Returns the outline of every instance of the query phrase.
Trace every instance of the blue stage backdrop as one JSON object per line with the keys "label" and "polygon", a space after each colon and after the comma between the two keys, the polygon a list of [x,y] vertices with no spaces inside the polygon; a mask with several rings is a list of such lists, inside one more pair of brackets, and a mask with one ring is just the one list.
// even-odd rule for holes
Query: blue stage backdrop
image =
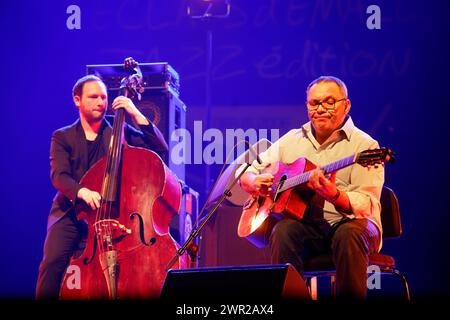
{"label": "blue stage backdrop", "polygon": [[[450,220],[448,153],[449,143],[449,18],[449,1],[285,0],[232,0],[230,17],[207,22],[186,16],[186,1],[126,0],[86,0],[34,1],[0,1],[1,66],[0,73],[3,135],[1,142],[1,223],[0,296],[32,298],[46,230],[47,216],[55,191],[49,180],[49,148],[51,132],[73,122],[78,115],[71,99],[71,89],[76,79],[84,75],[86,64],[121,63],[125,57],[132,56],[140,62],[167,61],[179,72],[181,80],[181,98],[187,106],[187,125],[192,134],[195,121],[202,121],[202,131],[213,128],[225,133],[227,129],[277,129],[282,134],[306,121],[305,88],[310,81],[321,75],[336,75],[347,83],[352,104],[351,115],[357,125],[397,153],[398,162],[386,168],[386,184],[395,190],[400,200],[404,232],[401,239],[385,243],[385,249],[396,257],[399,267],[409,279],[413,296],[420,297],[449,293],[450,281],[445,272],[450,269],[448,253]],[[205,180],[206,164],[203,158],[200,164],[188,164],[187,183],[201,194],[201,204],[207,198],[208,184]],[[207,35],[212,36],[211,93],[210,121],[206,107]],[[368,7],[374,4],[380,8],[382,29],[370,29]],[[67,11],[72,4],[80,9],[80,29],[70,29],[76,24]],[[209,167],[211,180],[216,178],[220,164]]]}

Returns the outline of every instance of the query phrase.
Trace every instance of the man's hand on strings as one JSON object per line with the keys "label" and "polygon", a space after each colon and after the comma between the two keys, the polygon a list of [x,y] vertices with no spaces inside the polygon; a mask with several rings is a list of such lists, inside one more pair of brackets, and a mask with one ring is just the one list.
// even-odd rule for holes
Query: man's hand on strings
{"label": "man's hand on strings", "polygon": [[77,196],[77,197],[81,199],[87,204],[91,207],[92,210],[95,210],[100,207],[100,204],[101,196],[98,192],[90,190],[90,189],[84,187],[80,189],[79,190]]}
{"label": "man's hand on strings", "polygon": [[307,186],[314,191],[323,198],[328,201],[336,197],[338,190],[335,183],[336,177],[336,172],[330,174],[328,178],[325,176],[321,167],[317,167],[310,175]]}
{"label": "man's hand on strings", "polygon": [[265,174],[260,174],[255,176],[253,182],[253,186],[254,192],[258,195],[265,197],[269,196],[271,195],[272,187],[274,181],[274,177],[273,175],[268,173],[263,173]]}
{"label": "man's hand on strings", "polygon": [[138,125],[148,125],[149,123],[147,119],[145,117],[137,108],[131,99],[127,97],[123,96],[119,96],[114,99],[114,100],[111,107],[115,111],[118,109],[123,108]]}

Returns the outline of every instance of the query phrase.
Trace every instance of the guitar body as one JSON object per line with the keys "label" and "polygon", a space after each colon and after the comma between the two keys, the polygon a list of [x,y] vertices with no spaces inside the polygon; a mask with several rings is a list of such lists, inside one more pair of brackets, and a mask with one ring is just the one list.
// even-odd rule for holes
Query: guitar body
{"label": "guitar body", "polygon": [[269,242],[270,235],[275,224],[280,220],[286,218],[291,218],[299,220],[303,217],[307,206],[314,193],[304,185],[297,186],[296,188],[288,189],[279,193],[274,201],[277,186],[284,180],[298,175],[307,171],[313,170],[316,166],[305,158],[299,158],[295,162],[288,164],[280,162],[272,164],[265,168],[261,173],[271,173],[274,177],[274,186],[270,197],[250,196],[244,205],[243,210],[238,227],[238,235],[246,239],[259,248],[266,246]]}

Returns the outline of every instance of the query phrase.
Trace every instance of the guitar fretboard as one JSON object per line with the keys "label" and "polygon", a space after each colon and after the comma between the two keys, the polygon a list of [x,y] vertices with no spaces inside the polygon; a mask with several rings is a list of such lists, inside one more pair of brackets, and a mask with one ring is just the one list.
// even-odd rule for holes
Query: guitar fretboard
{"label": "guitar fretboard", "polygon": [[[331,173],[351,165],[355,163],[355,154],[331,163],[322,167],[325,174]],[[280,192],[290,189],[307,182],[312,171],[308,171],[296,176],[286,179],[283,184],[279,191]]]}

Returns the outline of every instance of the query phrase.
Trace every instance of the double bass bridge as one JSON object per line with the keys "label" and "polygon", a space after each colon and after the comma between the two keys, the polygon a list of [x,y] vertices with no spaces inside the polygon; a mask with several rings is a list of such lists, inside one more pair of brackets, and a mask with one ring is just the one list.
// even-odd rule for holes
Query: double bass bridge
{"label": "double bass bridge", "polygon": [[128,228],[114,219],[105,219],[94,222],[94,226],[99,244],[102,245],[102,244],[121,240],[126,236],[132,233],[131,229]]}
{"label": "double bass bridge", "polygon": [[109,299],[113,300],[117,298],[117,283],[120,267],[118,263],[118,252],[114,248],[113,244],[126,236],[131,234],[131,230],[114,219],[102,219],[93,224],[96,231],[98,245],[101,249],[99,258],[101,267],[107,284],[108,289]]}

